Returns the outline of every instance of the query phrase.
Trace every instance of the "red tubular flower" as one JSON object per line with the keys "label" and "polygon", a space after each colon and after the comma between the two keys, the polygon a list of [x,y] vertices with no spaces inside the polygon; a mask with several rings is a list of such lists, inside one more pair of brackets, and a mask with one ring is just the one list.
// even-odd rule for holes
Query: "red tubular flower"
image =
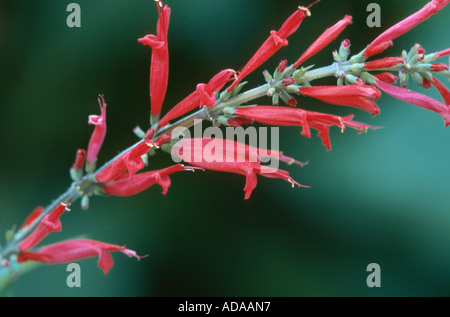
{"label": "red tubular flower", "polygon": [[[31,248],[37,244],[50,233],[54,231],[61,231],[62,227],[59,218],[62,213],[66,210],[68,210],[68,204],[61,204],[57,207],[50,213],[44,217],[38,227],[34,230],[32,234],[22,241],[19,245],[19,251],[21,252],[27,250]],[[43,212],[40,211],[39,215],[32,215],[35,211],[30,215],[33,221],[35,219]],[[30,217],[26,220],[26,224],[31,224]]]}
{"label": "red tubular flower", "polygon": [[389,83],[396,83],[399,78],[391,73],[387,72],[385,72],[383,73],[371,75],[373,76],[384,82]]}
{"label": "red tubular flower", "polygon": [[432,86],[430,81],[425,78],[422,78],[422,81],[421,86],[425,88],[426,89],[430,89],[431,87]]}
{"label": "red tubular flower", "polygon": [[443,56],[450,55],[450,48],[443,50],[435,53],[434,55],[436,59]]}
{"label": "red tubular flower", "polygon": [[128,196],[137,194],[145,190],[155,184],[159,184],[163,189],[164,196],[172,183],[168,175],[178,171],[194,171],[197,167],[185,166],[182,164],[178,164],[164,169],[142,173],[135,175],[132,180],[126,177],[122,177],[114,181],[104,185],[104,190],[107,195]]}
{"label": "red tubular flower", "polygon": [[88,123],[96,126],[90,140],[88,147],[87,156],[87,162],[92,164],[95,163],[96,159],[104,140],[106,133],[106,104],[103,95],[100,95],[98,99],[101,111],[101,116],[95,115],[90,115]]}
{"label": "red tubular flower", "polygon": [[157,35],[148,35],[142,38],[138,39],[139,42],[152,48],[150,77],[151,117],[158,117],[160,113],[166,92],[168,82],[169,66],[168,46],[167,37],[171,10],[167,5],[162,8],[162,2],[158,0],[157,3],[159,18],[157,24]]}
{"label": "red tubular flower", "polygon": [[305,17],[310,15],[309,8],[317,2],[317,1],[307,7],[307,8],[299,6],[297,10],[286,20],[278,31],[271,30],[270,35],[244,67],[233,83],[228,89],[229,92],[234,89],[244,77],[248,75],[260,66],[279,50],[283,46],[287,46],[288,44],[287,37],[296,31]]}
{"label": "red tubular flower", "polygon": [[301,134],[309,138],[311,137],[310,127],[318,130],[318,134],[322,139],[324,145],[326,146],[327,150],[331,150],[331,143],[329,137],[329,126],[335,126],[340,127],[342,131],[348,126],[356,129],[360,132],[369,128],[375,129],[375,127],[358,122],[352,121],[353,115],[343,117],[298,109],[294,109],[285,107],[271,106],[251,106],[247,107],[234,108],[234,114],[245,117],[251,118],[256,121],[265,124],[281,126],[301,126],[302,130]]}
{"label": "red tubular flower", "polygon": [[445,71],[449,70],[449,65],[444,63],[433,63],[432,65],[431,63],[430,71],[437,72]]}
{"label": "red tubular flower", "polygon": [[[309,163],[307,162],[302,162],[294,159],[294,158],[286,156],[282,153],[278,151],[274,150],[269,150],[257,148],[247,145],[245,145],[245,152],[243,155],[241,152],[241,156],[244,155],[243,158],[257,157],[259,162],[264,159],[271,158],[272,158],[285,163],[289,165],[295,164],[300,166],[302,167]],[[227,140],[226,140],[226,142],[231,142]],[[239,152],[236,153],[239,155]]]}
{"label": "red tubular flower", "polygon": [[378,106],[371,100],[367,98],[370,98],[376,101],[382,94],[374,87],[366,85],[354,84],[355,85],[337,86],[324,86],[302,87],[298,88],[298,93],[318,99],[331,104],[349,106],[355,107],[369,112],[373,116],[380,113]]}
{"label": "red tubular flower", "polygon": [[297,67],[300,65],[306,60],[320,51],[330,43],[344,30],[346,26],[352,23],[352,17],[347,15],[343,19],[339,21],[334,25],[326,30],[317,39],[301,56],[295,63],[293,67]]}
{"label": "red tubular flower", "polygon": [[21,230],[27,227],[33,223],[42,213],[44,210],[45,209],[41,206],[39,206],[35,208],[26,219],[22,225],[19,230]]}
{"label": "red tubular flower", "polygon": [[287,60],[282,60],[277,67],[277,70],[280,74],[284,72],[284,71],[287,67]]}
{"label": "red tubular flower", "polygon": [[369,57],[376,54],[380,53],[388,47],[392,45],[392,40],[405,33],[440,10],[446,6],[450,0],[433,0],[428,3],[421,9],[393,26],[384,32],[368,45],[363,54],[364,57]]}
{"label": "red tubular flower", "polygon": [[87,239],[80,239],[78,240],[70,240],[48,245],[40,248],[37,252],[21,252],[17,257],[17,262],[21,263],[29,260],[41,262],[48,264],[64,263],[71,262],[94,256],[99,256],[98,265],[103,271],[107,275],[109,271],[113,266],[113,260],[110,252],[115,251],[119,251],[130,257],[134,257],[138,259],[143,258],[137,255],[135,251],[128,249],[124,246],[120,246]]}
{"label": "red tubular flower", "polygon": [[244,124],[251,124],[255,121],[254,120],[250,118],[246,118],[237,116],[238,117],[230,118],[232,119],[227,119],[227,124],[232,127],[239,127],[243,125]]}
{"label": "red tubular flower", "polygon": [[86,155],[86,151],[83,149],[79,149],[76,154],[75,162],[73,167],[78,169],[82,169],[85,161]]}
{"label": "red tubular flower", "polygon": [[172,151],[172,155],[181,159],[195,166],[205,169],[240,174],[246,176],[246,183],[244,189],[246,200],[250,197],[251,193],[257,184],[257,174],[267,177],[274,178],[280,178],[300,187],[306,187],[296,182],[290,177],[288,172],[266,166],[260,164],[260,159],[258,155],[258,151],[255,151],[243,144],[229,140],[217,139],[208,139],[204,138],[196,139],[184,138],[177,142]]}
{"label": "red tubular flower", "polygon": [[215,96],[215,92],[220,90],[226,83],[232,79],[232,75],[234,75],[235,71],[231,69],[225,69],[220,72],[213,77],[206,85],[202,83],[197,85],[197,89],[192,93],[171,109],[158,123],[158,127],[162,127],[168,124],[170,120],[171,120],[185,114],[199,106],[206,105],[204,106],[213,107],[216,100]]}
{"label": "red tubular flower", "polygon": [[282,82],[285,87],[286,85],[286,87],[295,83],[295,79],[291,77],[288,77],[284,79],[283,80]]}
{"label": "red tubular flower", "polygon": [[446,128],[450,125],[450,110],[448,106],[432,98],[410,90],[388,84],[381,81],[375,78],[375,85],[380,89],[390,95],[396,98],[401,100],[412,104],[435,112],[441,115],[444,119]]}
{"label": "red tubular flower", "polygon": [[446,105],[450,105],[450,93],[449,89],[438,80],[437,80],[434,76],[430,82],[437,89],[440,94]]}
{"label": "red tubular flower", "polygon": [[97,173],[95,177],[98,183],[105,183],[113,180],[117,178],[123,174],[128,170],[130,179],[136,172],[144,168],[145,164],[141,156],[147,153],[152,148],[162,145],[153,141],[146,140],[141,142],[134,147],[118,157],[107,166],[103,169]]}
{"label": "red tubular flower", "polygon": [[388,68],[398,65],[396,64],[401,64],[404,62],[403,57],[387,57],[385,58],[368,62],[364,63],[364,68],[367,69],[375,69]]}

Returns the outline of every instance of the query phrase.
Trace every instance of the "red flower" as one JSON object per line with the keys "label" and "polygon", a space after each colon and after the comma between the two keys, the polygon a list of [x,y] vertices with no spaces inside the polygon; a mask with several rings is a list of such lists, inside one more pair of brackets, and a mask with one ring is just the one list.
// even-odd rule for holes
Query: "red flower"
{"label": "red flower", "polygon": [[189,166],[185,166],[181,164],[178,164],[164,169],[142,173],[135,175],[132,180],[125,176],[107,184],[103,187],[106,194],[120,196],[128,196],[137,194],[145,190],[155,184],[159,184],[163,189],[163,194],[166,194],[171,182],[171,181],[168,175],[178,171],[193,171],[198,168]]}
{"label": "red flower", "polygon": [[27,227],[33,223],[42,213],[44,210],[45,209],[41,206],[39,206],[35,208],[26,219],[24,223],[22,225],[19,230],[21,230]]}
{"label": "red flower", "polygon": [[171,109],[158,123],[158,128],[167,125],[169,121],[182,115],[183,115],[199,106],[204,105],[208,107],[213,107],[215,104],[216,98],[214,93],[222,88],[226,83],[232,79],[231,76],[235,74],[235,71],[231,69],[225,69],[217,74],[206,84],[201,83],[197,85],[196,90]]}
{"label": "red flower", "polygon": [[282,74],[287,67],[287,60],[282,60],[278,65],[276,71],[280,74]]}
{"label": "red flower", "polygon": [[[95,177],[98,183],[105,183],[113,180],[117,178],[123,174],[128,170],[130,179],[135,173],[144,168],[145,164],[141,156],[149,152],[150,149],[154,147],[158,147],[162,144],[155,141],[145,140],[136,145],[135,147],[127,151],[123,154],[118,157],[113,161],[107,165],[104,169],[98,171]],[[164,142],[167,139],[164,137]]]}
{"label": "red flower", "polygon": [[405,33],[440,10],[446,6],[450,0],[433,0],[428,3],[421,9],[393,26],[384,32],[368,45],[363,54],[364,57],[369,57],[376,54],[380,53],[388,47],[392,45],[392,40]]}
{"label": "red flower", "polygon": [[104,100],[103,95],[100,95],[98,99],[101,111],[101,116],[95,115],[89,115],[89,124],[95,125],[95,128],[90,140],[88,147],[87,154],[87,163],[94,164],[97,158],[97,156],[103,143],[106,133],[106,104]]}
{"label": "red flower", "polygon": [[79,149],[76,154],[76,156],[74,164],[70,169],[70,174],[73,180],[79,180],[83,176],[83,172],[82,169],[85,162],[86,156],[86,151],[83,149]]}
{"label": "red flower", "polygon": [[219,139],[208,139],[204,138],[196,139],[184,138],[175,145],[172,150],[172,155],[189,163],[204,169],[241,174],[246,177],[246,183],[244,189],[246,200],[250,197],[251,193],[257,184],[257,174],[267,177],[284,179],[294,185],[302,186],[293,180],[286,171],[266,166],[260,164],[260,160],[259,151],[249,147],[244,144],[229,140]]}
{"label": "red flower", "polygon": [[320,51],[330,43],[344,30],[346,26],[352,23],[352,17],[347,15],[343,19],[339,21],[334,25],[326,30],[317,39],[301,56],[295,63],[293,67],[297,67],[300,65],[306,60]]}
{"label": "red flower", "polygon": [[74,164],[74,168],[81,169],[83,168],[83,165],[85,161],[86,155],[86,151],[83,149],[79,149],[76,154],[76,156]]}
{"label": "red flower", "polygon": [[318,134],[322,139],[323,144],[326,146],[327,150],[331,150],[331,144],[329,136],[329,126],[335,126],[340,127],[342,131],[348,126],[356,129],[360,132],[369,128],[375,129],[375,127],[358,122],[352,121],[353,115],[342,117],[329,114],[308,111],[301,109],[294,109],[285,107],[271,106],[250,106],[248,107],[240,107],[234,109],[234,114],[252,119],[258,122],[265,124],[281,126],[300,126],[303,128],[301,134],[309,138],[311,137],[310,127],[318,130]]}
{"label": "red flower", "polygon": [[434,56],[436,59],[443,56],[450,55],[450,48],[443,50],[435,53]]}
{"label": "red flower", "polygon": [[[21,252],[27,250],[31,248],[37,244],[50,233],[54,231],[61,231],[62,227],[59,218],[62,213],[66,210],[69,210],[66,204],[62,203],[57,207],[50,213],[43,218],[41,222],[38,226],[32,233],[32,234],[22,241],[19,245],[19,251]],[[30,216],[27,219],[24,225],[25,227],[32,223],[32,221],[39,217],[43,210],[41,209],[36,209],[39,211],[34,210]]]}
{"label": "red flower", "polygon": [[77,240],[70,240],[52,244],[42,247],[36,252],[23,252],[18,254],[16,262],[21,263],[29,260],[41,262],[48,264],[64,263],[71,262],[94,256],[99,256],[98,265],[103,271],[107,275],[109,271],[113,266],[113,260],[110,252],[115,251],[119,251],[130,257],[132,256],[138,259],[143,258],[137,255],[135,251],[128,249],[124,246],[120,246],[87,239],[81,239]]}
{"label": "red flower", "polygon": [[410,90],[388,84],[381,81],[375,78],[375,85],[380,89],[390,95],[396,98],[401,100],[412,104],[435,112],[441,115],[444,119],[446,128],[450,125],[450,110],[448,106],[432,98]]}
{"label": "red flower", "polygon": [[380,113],[378,106],[370,99],[377,100],[382,94],[374,87],[366,85],[354,84],[355,85],[337,86],[325,86],[299,87],[297,94],[298,93],[315,98],[331,104],[349,106],[355,107],[369,112],[373,116]]}
{"label": "red flower", "polygon": [[283,46],[287,46],[288,44],[287,37],[296,31],[305,17],[310,15],[309,8],[317,2],[317,1],[307,7],[307,8],[299,6],[297,10],[286,20],[278,31],[271,30],[270,35],[244,67],[233,83],[228,89],[229,92],[234,89],[241,81],[241,80],[260,66],[279,50]]}
{"label": "red flower", "polygon": [[254,120],[250,118],[240,117],[236,117],[228,119],[227,120],[227,124],[232,127],[239,127],[243,125],[244,124],[251,124],[255,121]]}
{"label": "red flower", "polygon": [[404,62],[403,57],[387,57],[385,58],[368,62],[364,63],[364,68],[367,69],[374,69],[389,68],[395,66]]}
{"label": "red flower", "polygon": [[157,24],[157,35],[148,35],[142,38],[138,39],[139,42],[152,48],[151,66],[150,73],[150,86],[151,108],[151,114],[154,118],[159,116],[166,92],[168,82],[169,66],[168,46],[167,37],[171,9],[167,5],[162,7],[162,1],[156,0],[157,4],[159,17]]}
{"label": "red flower", "polygon": [[432,63],[430,67],[430,71],[437,72],[445,71],[449,70],[449,65],[444,63]]}
{"label": "red flower", "polygon": [[435,86],[435,87],[439,92],[446,105],[450,105],[450,93],[449,89],[445,86],[438,80],[437,80],[434,76],[430,82]]}
{"label": "red flower", "polygon": [[284,78],[282,81],[283,85],[286,86],[286,87],[295,83],[295,79],[291,77],[287,77],[288,78]]}
{"label": "red flower", "polygon": [[384,82],[389,83],[396,83],[399,78],[391,73],[387,72],[383,72],[383,73],[371,75],[373,76]]}
{"label": "red flower", "polygon": [[425,78],[422,78],[422,81],[421,86],[425,88],[426,89],[430,89],[431,87],[432,86],[430,81]]}

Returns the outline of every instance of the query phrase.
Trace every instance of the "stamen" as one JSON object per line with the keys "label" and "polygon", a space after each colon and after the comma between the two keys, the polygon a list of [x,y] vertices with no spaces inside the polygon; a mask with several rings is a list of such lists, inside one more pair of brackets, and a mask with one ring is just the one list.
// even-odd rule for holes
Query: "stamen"
{"label": "stamen", "polygon": [[345,127],[345,126],[342,121],[342,119],[340,116],[338,117],[341,125],[341,133],[344,133]]}
{"label": "stamen", "polygon": [[69,203],[65,203],[61,202],[61,206],[62,204],[64,206],[66,211],[71,211],[71,210],[68,206],[71,204]]}
{"label": "stamen", "polygon": [[238,78],[238,76],[237,71],[233,70],[231,71],[233,71],[233,75],[236,81]]}
{"label": "stamen", "polygon": [[292,186],[293,189],[295,186],[295,182],[291,179],[288,179],[288,182],[290,182]]}
{"label": "stamen", "polygon": [[298,9],[302,11],[305,11],[307,16],[311,16],[311,12],[310,11],[307,7],[299,6],[298,5]]}

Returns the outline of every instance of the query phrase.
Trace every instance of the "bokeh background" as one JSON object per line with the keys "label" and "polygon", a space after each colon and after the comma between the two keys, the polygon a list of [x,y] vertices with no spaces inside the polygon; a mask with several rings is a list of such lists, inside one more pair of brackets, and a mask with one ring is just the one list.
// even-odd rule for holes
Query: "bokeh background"
{"label": "bokeh background", "polygon": [[[11,288],[16,296],[450,296],[450,163],[450,132],[439,115],[383,95],[379,100],[381,115],[373,118],[365,112],[324,104],[309,98],[298,98],[301,107],[343,115],[354,111],[357,120],[385,128],[359,135],[348,129],[343,135],[337,127],[331,131],[333,149],[328,153],[315,134],[310,140],[300,135],[300,128],[280,128],[280,148],[288,155],[311,162],[307,167],[285,167],[295,179],[311,188],[294,189],[281,180],[258,177],[258,185],[248,202],[243,200],[244,176],[215,172],[180,173],[173,175],[169,193],[164,197],[158,185],[132,198],[94,197],[88,211],[82,211],[77,201],[62,219],[64,231],[50,235],[41,245],[81,235],[94,239],[127,246],[148,257],[139,262],[117,253],[113,254],[115,265],[106,277],[97,267],[95,258],[80,261],[82,288],[66,287],[66,265],[41,266],[20,277]],[[81,7],[81,28],[67,28],[66,23],[68,1],[1,1],[0,5],[0,233],[20,224],[35,206],[48,204],[70,185],[68,172],[77,149],[86,147],[92,130],[87,124],[88,114],[98,114],[97,93],[104,93],[108,106],[108,133],[98,161],[104,162],[135,141],[132,129],[136,124],[148,129],[149,104],[148,85],[150,50],[137,42],[137,38],[155,32],[157,15],[153,0],[120,1],[116,0],[76,1]],[[170,66],[169,84],[163,112],[167,110],[191,92],[199,82],[205,82],[223,68],[240,69],[273,29],[278,29],[282,23],[303,2],[270,0],[182,1],[167,0],[172,12],[169,34]],[[366,0],[323,0],[312,8],[312,15],[289,40],[290,44],[248,78],[250,88],[263,83],[261,71],[266,68],[272,71],[282,58],[293,62],[320,33],[347,14],[352,15],[354,23],[331,45],[308,61],[322,67],[332,62],[331,53],[345,37],[352,40],[352,53],[359,52],[382,31],[423,6],[427,1],[377,0],[381,7],[381,29],[366,26]],[[395,41],[386,54],[397,56],[418,41],[429,52],[449,48],[450,7]],[[374,262],[381,266],[381,288],[366,287],[367,265]],[[153,168],[171,165],[169,155],[159,153],[150,160]],[[439,99],[434,89],[425,93]],[[424,92],[412,82],[410,88]]]}

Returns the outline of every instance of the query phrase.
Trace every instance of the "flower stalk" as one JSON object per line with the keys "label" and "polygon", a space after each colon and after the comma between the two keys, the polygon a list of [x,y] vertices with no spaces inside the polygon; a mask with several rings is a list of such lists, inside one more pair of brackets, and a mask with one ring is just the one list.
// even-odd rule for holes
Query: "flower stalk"
{"label": "flower stalk", "polygon": [[[138,41],[152,48],[151,68],[150,72],[151,126],[146,132],[138,127],[134,131],[139,140],[97,169],[97,158],[106,134],[106,105],[103,95],[99,95],[100,115],[89,116],[89,124],[96,125],[86,151],[81,149],[77,153],[74,165],[70,169],[73,182],[66,191],[45,208],[38,207],[0,251],[0,263],[8,263],[13,255],[21,262],[32,260],[48,263],[60,263],[92,256],[99,256],[99,267],[107,274],[113,263],[109,252],[116,251],[138,258],[135,252],[124,247],[91,240],[70,240],[42,247],[37,251],[30,250],[51,232],[61,231],[60,217],[69,204],[81,199],[83,209],[87,209],[89,198],[94,195],[108,195],[127,196],[137,194],[156,184],[161,186],[165,195],[171,183],[170,175],[179,171],[192,171],[196,169],[207,169],[244,175],[246,180],[244,189],[245,199],[249,198],[256,185],[257,175],[282,179],[294,185],[305,187],[292,179],[287,171],[270,168],[261,164],[260,158],[264,156],[258,148],[245,147],[245,154],[253,153],[258,157],[258,161],[239,161],[241,153],[224,153],[225,157],[234,159],[226,164],[204,160],[198,162],[182,155],[178,156],[196,167],[178,164],[157,170],[143,171],[151,162],[150,156],[160,149],[173,149],[178,136],[172,133],[178,128],[189,128],[199,121],[211,121],[214,125],[239,126],[255,122],[276,126],[292,125],[302,127],[302,136],[311,137],[310,128],[316,129],[327,150],[331,150],[329,127],[336,126],[343,132],[346,127],[355,128],[359,133],[376,127],[353,120],[354,115],[340,116],[301,109],[302,102],[311,97],[330,104],[354,107],[368,112],[374,116],[381,112],[376,102],[381,95],[380,90],[398,99],[435,112],[443,116],[446,127],[450,125],[450,91],[434,76],[439,75],[450,77],[448,64],[433,61],[450,53],[448,49],[425,55],[425,50],[418,44],[396,56],[367,61],[368,58],[385,50],[394,39],[445,7],[449,0],[432,0],[425,7],[381,34],[365,50],[350,57],[350,41],[346,39],[340,43],[340,48],[333,53],[334,62],[328,66],[315,68],[311,66],[301,67],[303,63],[337,38],[346,27],[352,23],[352,17],[346,16],[328,29],[290,66],[285,59],[280,62],[273,73],[263,71],[265,84],[242,92],[244,78],[259,67],[283,46],[287,46],[287,38],[299,28],[304,18],[311,15],[309,7],[299,7],[282,25],[278,31],[271,31],[268,39],[264,42],[239,74],[230,68],[220,71],[206,83],[197,84],[196,89],[159,119],[167,87],[169,64],[167,37],[170,9],[157,0],[159,16],[155,35],[148,35]],[[439,91],[444,103],[405,88],[409,77],[426,89],[433,86]],[[191,145],[193,151],[202,151],[212,139],[199,139],[200,147],[189,143],[195,139],[184,138],[176,144]],[[273,150],[267,155],[286,163],[305,164]],[[315,81],[327,77],[336,78],[337,86],[313,85]],[[247,104],[264,96],[270,97],[272,105]],[[399,80],[401,87],[393,86]]]}

